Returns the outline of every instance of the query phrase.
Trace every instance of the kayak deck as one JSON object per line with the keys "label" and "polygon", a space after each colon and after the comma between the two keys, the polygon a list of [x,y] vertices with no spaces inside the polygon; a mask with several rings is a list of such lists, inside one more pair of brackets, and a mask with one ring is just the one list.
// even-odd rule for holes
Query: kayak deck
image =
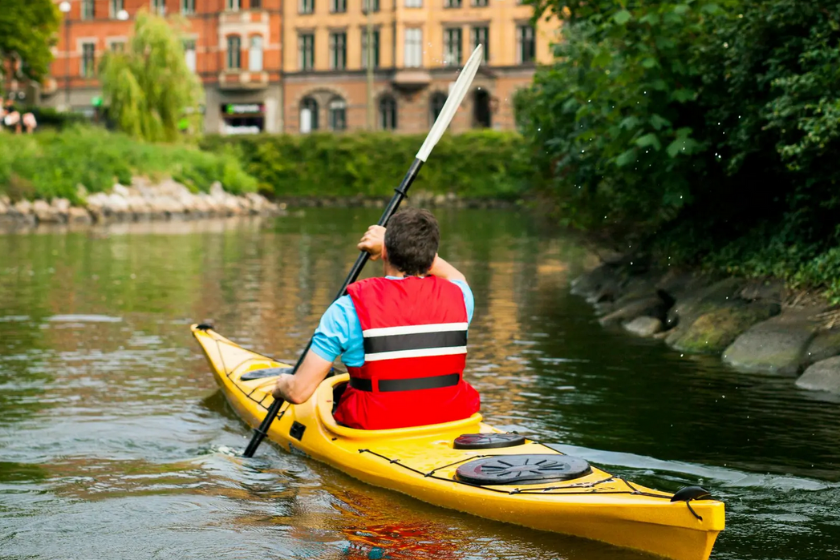
{"label": "kayak deck", "polygon": [[[311,399],[300,405],[283,404],[268,433],[269,438],[291,452],[316,459],[372,485],[398,491],[433,504],[500,521],[602,541],[679,560],[707,560],[718,533],[724,528],[724,504],[715,500],[671,502],[672,494],[646,488],[592,466],[590,473],[568,480],[521,484],[477,484],[458,477],[458,467],[477,459],[535,455],[558,459],[566,456],[549,446],[530,440],[516,446],[490,449],[456,449],[452,442],[464,433],[502,433],[481,421],[480,413],[456,422],[412,428],[368,431],[338,425],[332,415],[336,389],[347,382],[347,374],[325,379]],[[274,376],[247,380],[240,379],[252,371],[289,366],[236,345],[208,328],[192,326],[193,334],[201,345],[228,401],[250,426],[259,425],[273,401]]]}

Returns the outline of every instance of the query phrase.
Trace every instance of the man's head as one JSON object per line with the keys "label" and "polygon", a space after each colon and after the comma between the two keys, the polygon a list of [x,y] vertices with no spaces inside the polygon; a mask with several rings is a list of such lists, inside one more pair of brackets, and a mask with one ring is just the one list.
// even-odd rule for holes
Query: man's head
{"label": "man's head", "polygon": [[440,235],[438,223],[433,214],[426,210],[413,208],[409,208],[394,215],[388,222],[384,240],[385,248],[385,258],[390,265],[405,274],[411,276],[427,274],[433,263],[438,250]]}

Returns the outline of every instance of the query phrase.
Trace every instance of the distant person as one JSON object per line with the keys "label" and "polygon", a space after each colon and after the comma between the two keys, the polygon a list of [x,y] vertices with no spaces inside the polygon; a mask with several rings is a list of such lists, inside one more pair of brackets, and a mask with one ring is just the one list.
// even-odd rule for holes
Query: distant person
{"label": "distant person", "polygon": [[37,126],[37,122],[35,117],[33,113],[29,112],[23,115],[22,119],[23,125],[25,128],[27,133],[31,134]]}
{"label": "distant person", "polygon": [[10,127],[15,129],[15,133],[21,133],[21,121],[20,112],[13,110],[8,111],[4,118],[4,122],[6,126]]}
{"label": "distant person", "polygon": [[385,276],[355,282],[348,287],[348,294],[335,301],[324,314],[313,338],[312,346],[296,375],[283,374],[278,378],[273,395],[293,403],[302,403],[308,400],[326,377],[335,359],[340,355],[350,374],[349,384],[341,396],[334,414],[336,421],[348,427],[368,430],[401,428],[447,422],[468,418],[479,410],[480,396],[463,378],[466,356],[467,329],[473,313],[474,299],[464,275],[437,255],[440,234],[436,218],[426,210],[408,209],[393,215],[387,228],[370,226],[357,247],[368,252],[372,260],[383,259]]}

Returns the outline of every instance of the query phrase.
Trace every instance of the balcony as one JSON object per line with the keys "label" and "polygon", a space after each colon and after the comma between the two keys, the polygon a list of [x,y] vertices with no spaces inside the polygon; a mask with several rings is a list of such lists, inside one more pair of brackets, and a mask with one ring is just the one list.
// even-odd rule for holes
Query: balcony
{"label": "balcony", "polygon": [[219,88],[223,90],[234,91],[241,91],[245,90],[249,91],[267,89],[269,81],[269,76],[267,72],[263,71],[254,72],[245,70],[224,70],[219,75]]}
{"label": "balcony", "polygon": [[394,87],[405,91],[414,91],[422,89],[431,83],[431,74],[426,70],[418,68],[412,68],[410,69],[400,69],[396,71],[392,79],[392,83]]}

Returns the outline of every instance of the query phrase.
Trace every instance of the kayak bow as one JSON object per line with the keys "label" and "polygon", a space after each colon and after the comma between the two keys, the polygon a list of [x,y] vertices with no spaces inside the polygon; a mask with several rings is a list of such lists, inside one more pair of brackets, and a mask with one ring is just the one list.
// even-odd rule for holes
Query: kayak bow
{"label": "kayak bow", "polygon": [[[300,405],[283,404],[268,433],[268,438],[289,451],[315,459],[371,485],[398,491],[429,503],[491,519],[601,541],[678,560],[707,560],[719,532],[724,528],[724,503],[710,499],[700,490],[685,489],[675,495],[646,488],[610,474],[580,459],[565,455],[551,447],[515,434],[506,434],[482,422],[481,414],[450,423],[401,429],[367,431],[338,426],[332,415],[336,394],[348,380],[347,374],[326,379],[309,401]],[[242,419],[251,426],[260,425],[273,401],[271,393],[278,371],[266,378],[259,370],[289,366],[241,347],[204,325],[192,325],[191,330],[204,351],[225,396]]]}

